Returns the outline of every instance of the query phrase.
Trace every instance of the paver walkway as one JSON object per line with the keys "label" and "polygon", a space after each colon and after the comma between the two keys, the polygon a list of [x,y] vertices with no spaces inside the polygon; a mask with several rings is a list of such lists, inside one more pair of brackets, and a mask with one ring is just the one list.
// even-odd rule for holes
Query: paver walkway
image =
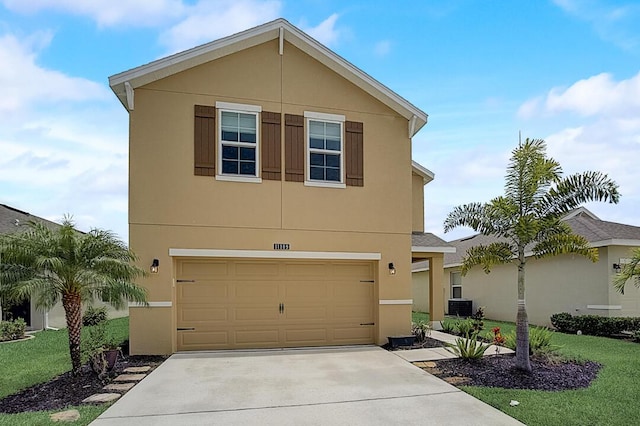
{"label": "paver walkway", "polygon": [[[401,350],[393,351],[394,354],[410,362],[429,361],[439,360],[452,358],[456,358],[456,355],[444,348],[424,348],[422,349]],[[432,331],[429,337],[444,342],[455,344],[455,341],[460,337],[437,331]],[[484,356],[489,356],[499,354],[506,354],[515,353],[512,350],[501,346],[490,345],[490,346],[485,353]]]}

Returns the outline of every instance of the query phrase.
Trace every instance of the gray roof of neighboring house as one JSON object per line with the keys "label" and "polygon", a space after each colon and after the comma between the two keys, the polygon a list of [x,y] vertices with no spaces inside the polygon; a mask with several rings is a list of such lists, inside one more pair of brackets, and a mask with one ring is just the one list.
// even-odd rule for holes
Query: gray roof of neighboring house
{"label": "gray roof of neighboring house", "polygon": [[446,247],[451,248],[455,246],[447,242],[431,233],[427,233],[414,231],[412,234],[412,246],[417,247]]}
{"label": "gray roof of neighboring house", "polygon": [[[602,247],[612,245],[636,245],[640,246],[640,227],[612,222],[604,221],[599,218],[585,208],[579,208],[568,214],[563,219],[571,228],[575,234],[581,235],[587,239],[593,247]],[[500,240],[494,236],[490,236],[479,234],[456,240],[449,243],[456,248],[456,253],[446,253],[444,257],[444,265],[458,265],[462,263],[462,259],[466,254],[467,250],[471,247],[479,245],[486,245]]]}
{"label": "gray roof of neighboring house", "polygon": [[27,212],[2,204],[0,204],[0,234],[5,234],[17,232],[23,230],[25,225],[30,221],[40,221],[53,228],[60,226],[59,224],[33,215]]}

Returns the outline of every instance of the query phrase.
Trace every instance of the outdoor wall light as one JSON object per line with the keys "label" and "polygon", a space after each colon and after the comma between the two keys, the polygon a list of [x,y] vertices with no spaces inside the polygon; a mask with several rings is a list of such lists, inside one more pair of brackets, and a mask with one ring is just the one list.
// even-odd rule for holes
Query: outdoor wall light
{"label": "outdoor wall light", "polygon": [[396,273],[396,269],[393,263],[392,262],[388,264],[389,272],[390,275],[395,275]]}
{"label": "outdoor wall light", "polygon": [[157,259],[153,259],[153,261],[150,267],[151,274],[152,273],[158,273],[159,265],[159,260]]}
{"label": "outdoor wall light", "polygon": [[620,273],[622,268],[621,269],[621,264],[617,263],[614,263],[612,267],[613,267],[613,269],[616,273]]}

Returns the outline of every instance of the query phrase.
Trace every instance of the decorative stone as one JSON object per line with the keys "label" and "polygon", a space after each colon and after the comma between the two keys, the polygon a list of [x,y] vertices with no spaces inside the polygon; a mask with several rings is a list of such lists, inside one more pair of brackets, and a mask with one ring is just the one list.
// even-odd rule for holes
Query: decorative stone
{"label": "decorative stone", "polygon": [[128,383],[112,383],[107,385],[103,388],[104,390],[113,391],[118,391],[125,392],[129,390],[134,386],[135,386],[135,383],[130,382]]}
{"label": "decorative stone", "polygon": [[434,368],[436,367],[436,363],[431,361],[427,361],[423,363],[425,368]]}
{"label": "decorative stone", "polygon": [[139,381],[145,378],[147,374],[123,374],[118,376],[113,380],[117,382],[122,382]]}
{"label": "decorative stone", "polygon": [[465,377],[460,377],[454,376],[456,377],[449,377],[442,379],[446,382],[450,384],[455,386],[459,385],[463,385],[469,382],[471,380]]}
{"label": "decorative stone", "polygon": [[56,422],[72,422],[76,421],[80,418],[80,414],[78,410],[72,409],[73,410],[68,410],[60,412],[50,414],[51,421]]}
{"label": "decorative stone", "polygon": [[150,366],[141,366],[139,367],[129,367],[125,369],[124,370],[125,373],[144,373],[148,372],[151,368]]}
{"label": "decorative stone", "polygon": [[110,402],[120,398],[121,395],[117,393],[99,393],[101,394],[96,394],[89,396],[91,397],[86,398],[81,402],[85,403],[101,403]]}

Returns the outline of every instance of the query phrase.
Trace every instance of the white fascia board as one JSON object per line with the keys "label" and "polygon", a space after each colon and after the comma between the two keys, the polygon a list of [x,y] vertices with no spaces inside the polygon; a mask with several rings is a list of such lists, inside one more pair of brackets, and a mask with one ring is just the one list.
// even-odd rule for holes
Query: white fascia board
{"label": "white fascia board", "polygon": [[590,243],[590,246],[596,248],[598,247],[615,246],[640,247],[640,240],[630,239],[610,239],[608,240],[604,240]]}
{"label": "white fascia board", "polygon": [[278,251],[256,250],[234,250],[212,249],[189,249],[169,248],[169,256],[176,257],[199,257],[222,258],[253,258],[276,259],[306,259],[329,260],[381,260],[381,253],[375,253],[339,252],[320,252],[298,251]]}
{"label": "white fascia board", "polygon": [[589,216],[593,219],[596,220],[600,220],[597,216],[590,211],[584,207],[579,207],[566,215],[561,219],[563,220],[567,220],[576,216],[580,214],[585,214]]}
{"label": "white fascia board", "polygon": [[425,185],[435,179],[435,174],[431,171],[417,162],[413,160],[412,161],[412,170],[417,174],[422,177]]}
{"label": "white fascia board", "polygon": [[412,246],[411,251],[412,249],[412,253],[424,253],[428,252],[437,253],[456,253],[456,248],[454,247],[428,247]]}

